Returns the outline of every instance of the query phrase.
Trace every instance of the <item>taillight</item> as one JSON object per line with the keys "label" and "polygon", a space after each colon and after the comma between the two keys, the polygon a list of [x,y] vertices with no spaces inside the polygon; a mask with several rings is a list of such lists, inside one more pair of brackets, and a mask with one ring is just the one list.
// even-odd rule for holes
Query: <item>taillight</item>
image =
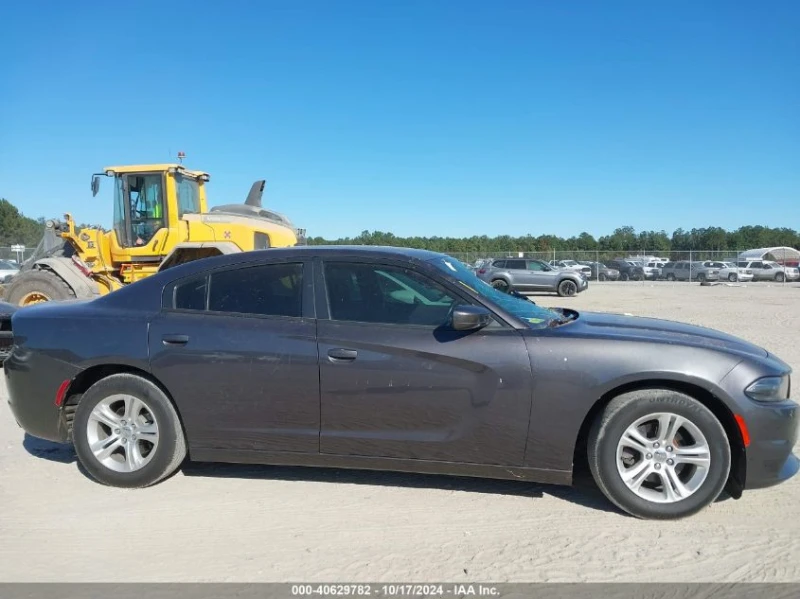
{"label": "taillight", "polygon": [[478,274],[484,274],[486,273],[486,269],[481,268],[483,269],[478,270]]}

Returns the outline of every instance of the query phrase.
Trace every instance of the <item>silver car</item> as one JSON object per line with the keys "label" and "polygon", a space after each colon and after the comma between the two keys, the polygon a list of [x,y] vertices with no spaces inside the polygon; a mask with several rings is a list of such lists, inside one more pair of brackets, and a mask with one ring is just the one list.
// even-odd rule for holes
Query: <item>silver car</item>
{"label": "silver car", "polygon": [[752,260],[750,261],[740,261],[736,264],[741,268],[744,268],[752,271],[755,281],[773,281],[777,282],[792,281],[796,281],[800,279],[800,270],[795,267],[787,267],[773,261],[763,260]]}
{"label": "silver car", "polygon": [[496,288],[506,292],[515,291],[519,292],[546,291],[554,292],[561,296],[574,296],[588,288],[588,277],[580,272],[569,269],[556,268],[540,260],[526,259],[496,259],[478,269],[477,276]]}
{"label": "silver car", "polygon": [[19,273],[19,267],[15,263],[5,260],[0,260],[0,283],[6,283],[10,281],[15,275]]}
{"label": "silver car", "polygon": [[743,267],[741,268],[736,264],[732,262],[706,261],[702,263],[704,267],[719,269],[719,279],[734,282],[748,282],[753,280],[754,276],[752,270]]}
{"label": "silver car", "polygon": [[661,270],[663,278],[669,281],[674,281],[678,280],[703,282],[708,281],[718,281],[720,278],[720,270],[716,268],[704,266],[702,262],[697,261],[693,262],[686,260],[682,260],[665,264]]}

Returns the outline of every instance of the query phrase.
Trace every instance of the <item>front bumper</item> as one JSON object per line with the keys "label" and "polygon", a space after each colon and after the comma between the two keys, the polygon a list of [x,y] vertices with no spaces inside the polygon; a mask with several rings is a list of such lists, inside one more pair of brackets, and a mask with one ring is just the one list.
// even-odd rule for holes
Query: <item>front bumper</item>
{"label": "front bumper", "polygon": [[745,489],[756,489],[776,485],[792,477],[800,471],[800,460],[792,453],[798,437],[798,405],[790,401],[775,406],[759,405],[748,411],[745,420],[751,440],[750,446],[746,448],[746,467]]}

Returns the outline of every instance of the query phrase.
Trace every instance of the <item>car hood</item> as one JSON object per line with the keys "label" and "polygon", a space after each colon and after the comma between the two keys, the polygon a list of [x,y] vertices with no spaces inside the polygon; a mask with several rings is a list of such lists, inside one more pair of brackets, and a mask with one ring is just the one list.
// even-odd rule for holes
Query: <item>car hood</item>
{"label": "car hood", "polygon": [[617,314],[586,312],[581,312],[577,320],[563,326],[564,333],[586,336],[690,346],[723,351],[743,356],[754,356],[760,358],[769,357],[769,353],[761,347],[735,336],[709,328],[678,322],[661,319]]}

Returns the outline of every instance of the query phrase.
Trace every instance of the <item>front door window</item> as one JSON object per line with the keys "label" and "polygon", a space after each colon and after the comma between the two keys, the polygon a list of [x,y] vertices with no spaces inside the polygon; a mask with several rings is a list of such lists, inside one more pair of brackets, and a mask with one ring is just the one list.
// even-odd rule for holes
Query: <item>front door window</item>
{"label": "front door window", "polygon": [[158,230],[165,227],[163,178],[161,174],[132,174],[119,177],[116,182],[115,191],[114,216],[114,226],[120,245],[124,247],[140,247],[148,244],[153,238]]}

